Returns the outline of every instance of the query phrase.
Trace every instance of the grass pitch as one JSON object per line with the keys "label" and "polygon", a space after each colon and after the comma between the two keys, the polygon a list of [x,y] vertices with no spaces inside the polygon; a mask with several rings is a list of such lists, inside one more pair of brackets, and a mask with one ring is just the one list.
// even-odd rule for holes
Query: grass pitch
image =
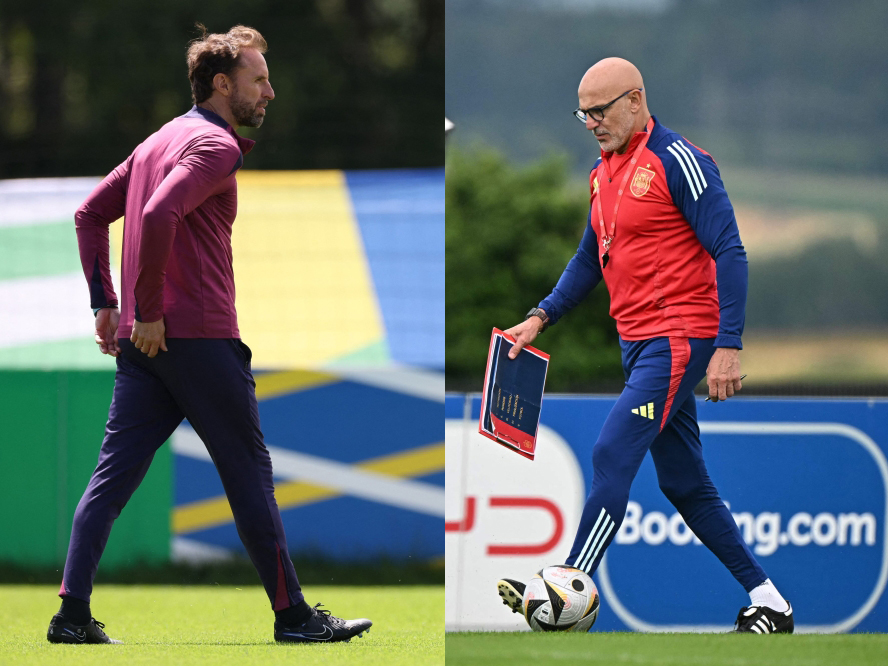
{"label": "grass pitch", "polygon": [[863,666],[888,664],[888,634],[796,635],[642,634],[620,632],[580,634],[513,632],[479,632],[475,633],[448,633],[446,637],[447,666],[464,666],[506,663],[505,655],[512,655],[510,662],[524,664],[633,664],[649,666],[762,666],[766,665],[795,666],[833,666],[840,664]]}
{"label": "grass pitch", "polygon": [[124,645],[54,645],[45,640],[49,621],[59,607],[58,586],[0,586],[0,664],[128,665],[158,664],[269,665],[277,664],[375,666],[426,664],[444,665],[444,586],[374,587],[305,587],[306,600],[312,605],[320,601],[336,615],[344,618],[369,617],[374,623],[370,631],[348,643],[308,645],[277,644],[273,639],[273,615],[262,587],[96,586],[92,600],[93,615],[106,624],[107,635],[124,641]]}

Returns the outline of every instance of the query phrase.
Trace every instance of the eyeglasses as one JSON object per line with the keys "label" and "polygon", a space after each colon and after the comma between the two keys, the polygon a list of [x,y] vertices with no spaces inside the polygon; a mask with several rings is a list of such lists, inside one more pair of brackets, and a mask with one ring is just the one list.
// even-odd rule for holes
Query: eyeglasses
{"label": "eyeglasses", "polygon": [[586,109],[577,108],[573,113],[577,119],[584,123],[587,121],[587,116],[598,122],[604,121],[604,111],[618,100],[632,92],[637,90],[642,92],[643,88],[642,88],[628,90],[610,102],[602,106],[594,107]]}

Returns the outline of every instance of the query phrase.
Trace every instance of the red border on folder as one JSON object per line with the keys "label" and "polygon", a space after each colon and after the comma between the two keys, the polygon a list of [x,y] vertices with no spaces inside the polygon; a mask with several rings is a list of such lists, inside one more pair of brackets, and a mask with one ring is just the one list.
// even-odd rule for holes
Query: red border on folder
{"label": "red border on folder", "polygon": [[[496,346],[496,338],[499,336],[513,343],[517,342],[512,336],[495,327],[492,332],[485,374],[479,420],[479,433],[486,437],[531,460],[534,459],[537,434],[539,423],[531,441],[527,441],[527,434],[490,414],[493,431],[484,429],[484,419],[486,412],[488,396],[488,390],[494,350]],[[529,345],[524,347],[520,353],[528,352],[546,360],[547,364],[546,371],[548,371],[549,354]]]}

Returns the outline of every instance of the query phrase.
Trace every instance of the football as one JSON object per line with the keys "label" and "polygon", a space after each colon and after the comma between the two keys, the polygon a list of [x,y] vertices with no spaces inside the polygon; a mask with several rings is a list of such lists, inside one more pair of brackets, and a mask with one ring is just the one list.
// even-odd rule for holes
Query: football
{"label": "football", "polygon": [[523,609],[526,620],[533,631],[565,631],[584,632],[589,630],[597,619],[600,603],[598,591],[591,577],[581,570],[564,565],[547,566],[538,572],[526,585],[523,598]]}

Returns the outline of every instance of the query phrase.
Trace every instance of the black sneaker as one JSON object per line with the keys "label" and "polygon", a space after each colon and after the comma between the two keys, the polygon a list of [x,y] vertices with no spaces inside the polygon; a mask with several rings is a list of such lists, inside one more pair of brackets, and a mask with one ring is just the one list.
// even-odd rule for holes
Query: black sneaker
{"label": "black sneaker", "polygon": [[286,627],[275,621],[274,632],[275,640],[281,642],[307,643],[348,641],[355,636],[361,637],[364,631],[368,631],[373,623],[368,619],[345,620],[331,615],[330,611],[325,609],[319,610],[320,602],[311,609],[311,616],[303,624],[293,627]]}
{"label": "black sneaker", "polygon": [[781,633],[793,633],[794,629],[793,611],[790,603],[786,612],[779,612],[764,606],[754,606],[742,608],[738,615],[733,632],[738,633],[756,633],[760,634]]}
{"label": "black sneaker", "polygon": [[105,625],[92,618],[87,625],[76,625],[65,620],[61,614],[57,613],[51,620],[47,634],[47,639],[53,643],[88,644],[122,644],[122,641],[109,638],[103,631]]}
{"label": "black sneaker", "polygon": [[523,613],[523,596],[526,586],[524,583],[511,579],[504,579],[498,580],[498,593],[503,600],[503,604],[509,606],[514,613]]}

